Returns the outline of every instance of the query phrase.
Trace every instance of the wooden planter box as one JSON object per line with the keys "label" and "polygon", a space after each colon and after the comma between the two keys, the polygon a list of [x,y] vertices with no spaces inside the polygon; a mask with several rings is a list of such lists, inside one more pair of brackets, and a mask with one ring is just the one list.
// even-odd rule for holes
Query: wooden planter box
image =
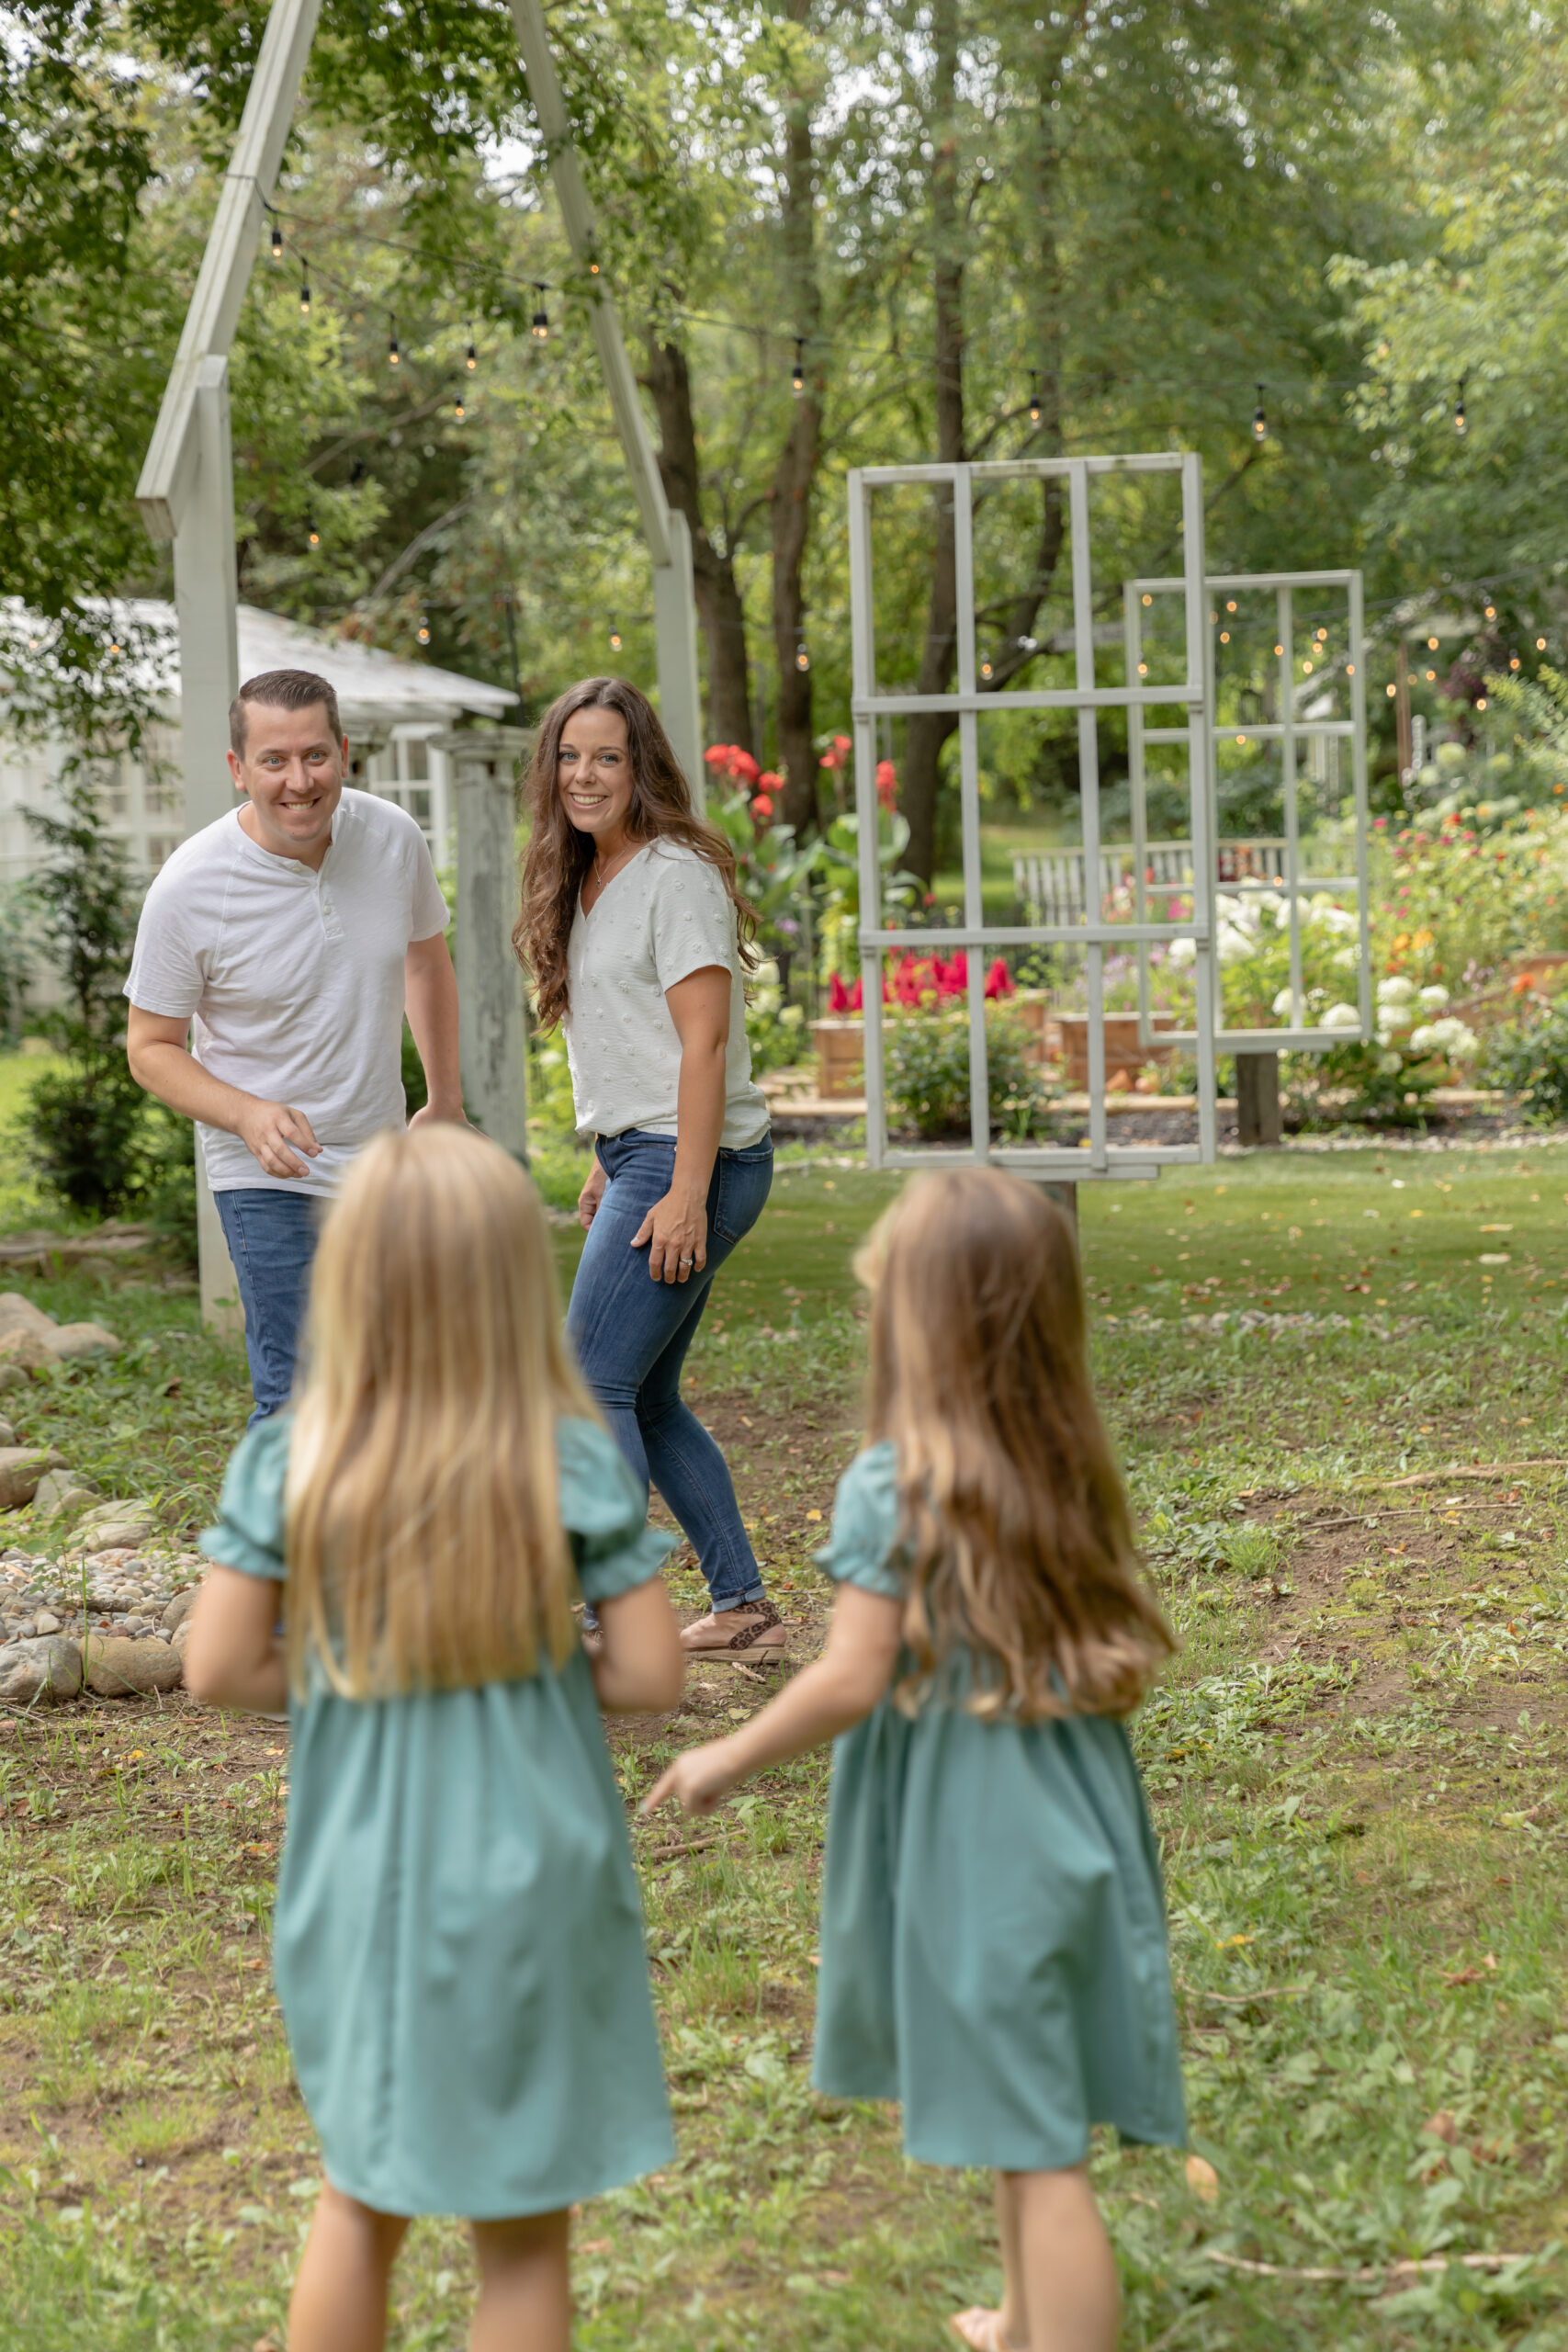
{"label": "wooden planter box", "polygon": [[860,1096],[863,1091],[863,1025],[860,1015],[826,1017],[809,1024],[817,1061],[818,1095],[824,1099]]}
{"label": "wooden planter box", "polygon": [[[1146,1064],[1171,1058],[1176,1047],[1141,1045],[1136,1014],[1109,1014],[1104,1017],[1105,1072],[1108,1085],[1120,1074],[1128,1085]],[[1082,1091],[1089,1082],[1089,1020],[1086,1014],[1057,1014],[1066,1081],[1069,1089]],[[1156,1031],[1172,1026],[1171,1016],[1156,1012],[1151,1023]]]}

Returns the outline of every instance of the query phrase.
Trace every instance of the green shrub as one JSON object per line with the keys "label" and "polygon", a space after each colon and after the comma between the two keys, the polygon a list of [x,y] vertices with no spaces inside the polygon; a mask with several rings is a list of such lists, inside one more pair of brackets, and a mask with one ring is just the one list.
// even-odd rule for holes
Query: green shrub
{"label": "green shrub", "polygon": [[33,1083],[21,1124],[26,1146],[39,1181],[71,1207],[100,1218],[121,1210],[141,1191],[143,1159],[142,1136],[148,1099],[131,1076],[123,1051],[72,1047],[63,1068],[46,1071]]}
{"label": "green shrub", "polygon": [[[920,1010],[887,1013],[885,1029],[886,1085],[890,1114],[928,1139],[970,1131],[970,1066],[967,1010],[961,1007],[951,1011]],[[1033,1037],[1017,1014],[993,1009],[987,1021],[989,1107],[992,1125],[1021,1139],[1044,1124],[1051,1091],[1040,1065],[1031,1058]]]}
{"label": "green shrub", "polygon": [[1568,994],[1559,996],[1544,1012],[1498,1030],[1493,1035],[1483,1073],[1486,1082],[1503,1088],[1517,1099],[1524,1116],[1533,1124],[1555,1125],[1568,1120]]}

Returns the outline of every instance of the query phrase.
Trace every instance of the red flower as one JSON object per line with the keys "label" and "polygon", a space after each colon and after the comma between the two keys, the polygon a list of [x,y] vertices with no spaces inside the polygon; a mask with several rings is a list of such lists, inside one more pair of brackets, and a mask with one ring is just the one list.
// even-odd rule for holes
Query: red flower
{"label": "red flower", "polygon": [[894,764],[889,759],[878,762],[875,773],[875,788],[879,803],[883,808],[890,811],[897,806],[897,780]]}
{"label": "red flower", "polygon": [[773,801],[767,793],[760,793],[750,801],[750,814],[759,824],[769,822],[773,815]]}
{"label": "red flower", "polygon": [[760,793],[775,795],[782,790],[784,780],[779,773],[772,771],[763,771],[757,779]]}
{"label": "red flower", "polygon": [[829,987],[829,1011],[830,1015],[842,1015],[852,1009],[851,993],[837,970],[830,977]]}
{"label": "red flower", "polygon": [[1008,996],[1014,992],[1014,981],[1004,958],[998,956],[988,969],[985,980],[985,994],[987,999],[997,999]]}
{"label": "red flower", "polygon": [[820,768],[834,772],[846,764],[847,757],[852,748],[852,740],[849,736],[839,734],[834,736],[830,749],[822,754],[819,761]]}

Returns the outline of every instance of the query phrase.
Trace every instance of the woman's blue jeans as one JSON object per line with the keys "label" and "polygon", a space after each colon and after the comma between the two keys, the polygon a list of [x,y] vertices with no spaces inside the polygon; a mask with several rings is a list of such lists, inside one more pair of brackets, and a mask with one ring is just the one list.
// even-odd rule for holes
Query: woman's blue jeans
{"label": "woman's blue jeans", "polygon": [[759,1218],[772,1184],[772,1140],[718,1154],[707,1195],[707,1263],[682,1284],[650,1278],[647,1246],[630,1246],[646,1215],[671,1189],[675,1139],[632,1129],[597,1141],[597,1154],[608,1180],[581,1256],[566,1323],[581,1371],[630,1466],[646,1489],[650,1478],[694,1548],[716,1613],[764,1598],[759,1566],[742,1523],[729,1472],[717,1443],[680,1396],[681,1374],[719,1267]]}

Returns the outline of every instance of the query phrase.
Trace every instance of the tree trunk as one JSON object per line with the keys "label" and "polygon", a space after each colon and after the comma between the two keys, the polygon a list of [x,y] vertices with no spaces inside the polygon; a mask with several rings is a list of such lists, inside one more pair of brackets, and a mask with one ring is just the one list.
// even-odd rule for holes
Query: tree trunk
{"label": "tree trunk", "polygon": [[[798,656],[806,639],[806,612],[802,573],[811,523],[811,503],[821,451],[824,377],[819,344],[821,297],[817,267],[815,213],[817,177],[809,89],[795,87],[785,117],[782,187],[784,275],[789,334],[800,337],[805,389],[795,399],[791,427],[777,464],[771,493],[773,621],[778,677],[777,755],[785,784],[781,816],[801,840],[819,824],[811,672],[799,666]],[[784,17],[794,25],[807,22],[810,0],[784,0]]]}
{"label": "tree trunk", "polygon": [[649,336],[649,379],[660,426],[660,469],[668,503],[686,515],[692,537],[694,597],[707,648],[708,741],[738,744],[754,754],[745,614],[734,572],[733,551],[714,547],[704,523],[690,377],[685,353],[679,345]]}
{"label": "tree trunk", "polygon": [[[933,74],[931,198],[937,454],[942,461],[962,461],[964,457],[963,267],[957,130],[958,0],[936,0],[931,14]],[[905,765],[898,802],[910,828],[906,863],[929,887],[934,876],[936,807],[942,749],[957,722],[951,715],[914,714],[908,722]],[[944,487],[935,493],[931,589],[917,692],[942,693],[951,685],[956,646],[955,523],[953,492]]]}

